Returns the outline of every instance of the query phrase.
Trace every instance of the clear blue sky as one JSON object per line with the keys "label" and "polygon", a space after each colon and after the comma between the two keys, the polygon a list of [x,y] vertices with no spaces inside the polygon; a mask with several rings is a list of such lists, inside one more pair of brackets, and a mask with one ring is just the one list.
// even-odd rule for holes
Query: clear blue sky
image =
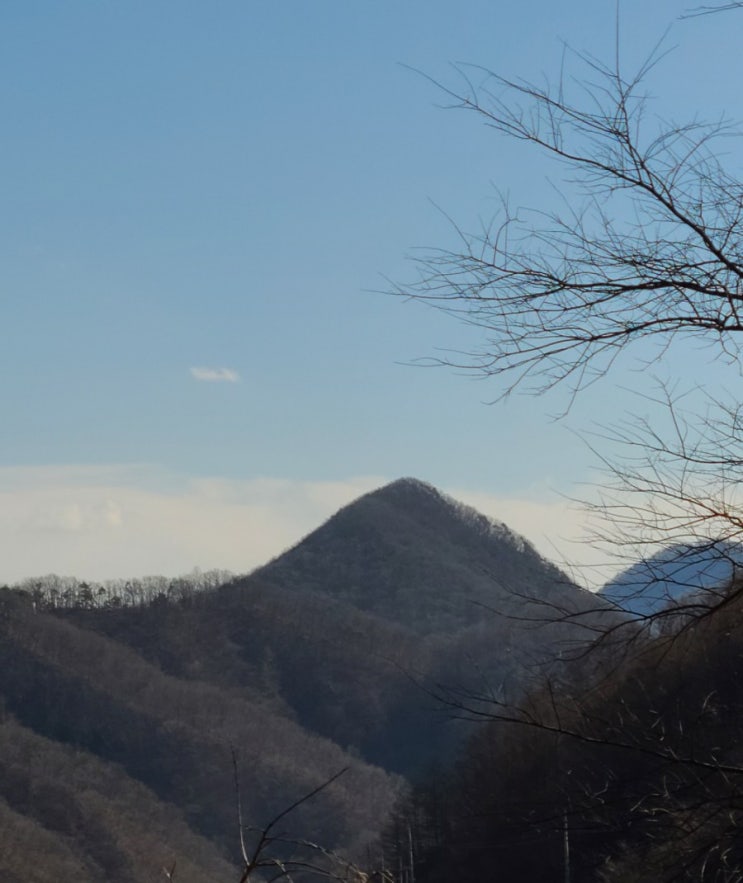
{"label": "clear blue sky", "polygon": [[[415,70],[454,83],[453,62],[472,62],[511,76],[538,79],[558,71],[564,42],[606,58],[615,50],[615,5],[595,0],[493,2],[289,0],[145,0],[5,0],[0,6],[0,93],[3,170],[0,179],[0,414],[0,581],[52,570],[96,578],[202,566],[246,569],[274,554],[360,490],[402,475],[415,475],[479,504],[509,523],[520,505],[534,506],[531,536],[544,552],[547,525],[563,523],[559,497],[590,477],[591,458],[566,427],[547,418],[563,406],[559,398],[519,398],[488,408],[499,389],[444,370],[419,369],[404,364],[442,348],[467,347],[473,333],[424,308],[373,292],[413,274],[407,259],[417,246],[452,245],[452,232],[435,204],[467,227],[495,211],[494,185],[507,189],[518,203],[539,204],[555,171],[490,133],[473,117],[442,109],[443,96]],[[621,52],[631,67],[673,23],[668,45],[678,47],[650,78],[658,112],[670,118],[738,112],[740,72],[739,24],[734,15],[678,23],[684,0],[624,1],[620,13]],[[575,429],[624,407],[625,395],[608,384],[578,404],[567,424]],[[530,517],[521,512],[513,526],[528,533]],[[553,520],[540,522],[539,505]]]}

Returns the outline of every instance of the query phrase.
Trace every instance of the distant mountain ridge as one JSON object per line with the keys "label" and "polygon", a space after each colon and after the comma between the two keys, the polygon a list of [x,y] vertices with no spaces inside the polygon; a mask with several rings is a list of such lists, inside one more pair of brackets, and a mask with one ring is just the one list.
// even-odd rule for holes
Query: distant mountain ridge
{"label": "distant mountain ridge", "polygon": [[702,542],[693,545],[681,544],[672,545],[630,566],[601,588],[599,594],[604,598],[634,616],[643,617],[651,616],[667,607],[695,598],[703,601],[706,594],[724,589],[732,580],[743,564],[743,545],[728,541]]}

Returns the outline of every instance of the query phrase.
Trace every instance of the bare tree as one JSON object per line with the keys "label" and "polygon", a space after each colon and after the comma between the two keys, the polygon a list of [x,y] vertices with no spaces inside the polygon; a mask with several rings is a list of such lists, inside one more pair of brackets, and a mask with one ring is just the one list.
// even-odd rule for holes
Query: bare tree
{"label": "bare tree", "polygon": [[368,883],[372,876],[382,883],[395,883],[387,874],[372,875],[333,851],[309,839],[290,837],[278,827],[299,807],[316,798],[348,771],[342,769],[280,811],[263,827],[246,826],[243,822],[241,793],[237,753],[232,750],[233,772],[236,796],[236,812],[242,863],[242,872],[238,883],[246,883],[254,879],[271,881],[282,880],[292,881],[296,877],[305,880],[318,878],[343,883]]}
{"label": "bare tree", "polygon": [[[459,66],[461,89],[436,84],[451,100],[452,107],[476,113],[491,130],[551,158],[562,171],[564,188],[558,191],[558,208],[513,209],[504,196],[500,215],[471,235],[455,224],[458,248],[425,251],[417,261],[418,279],[396,288],[397,293],[448,313],[480,331],[480,342],[470,351],[434,360],[499,380],[495,398],[517,390],[541,394],[561,384],[573,395],[605,375],[625,350],[640,356],[645,369],[672,347],[696,341],[740,375],[743,322],[743,181],[723,161],[724,151],[740,133],[728,119],[671,124],[651,114],[643,82],[664,56],[660,44],[634,75],[625,75],[618,54],[612,66],[586,55],[576,57],[584,72],[578,80],[562,75],[554,87],[510,79],[481,68]],[[695,414],[686,410],[677,393],[662,387],[653,407],[660,420],[632,420],[600,434],[593,447],[609,473],[610,489],[593,508],[596,540],[631,561],[666,544],[707,544],[721,550],[743,532],[738,489],[743,450],[739,404],[716,393]],[[742,6],[738,2],[692,9],[690,16]]]}
{"label": "bare tree", "polygon": [[[279,827],[296,810],[306,803],[314,800],[348,771],[345,767],[278,812],[264,826],[249,826],[244,823],[240,777],[237,752],[233,749],[232,758],[236,805],[236,819],[242,867],[238,883],[248,883],[255,880],[264,883],[281,880],[329,880],[335,883],[369,883],[373,880],[383,883],[396,883],[387,871],[367,871],[332,850],[310,840],[290,836]],[[162,868],[163,875],[170,881],[177,881],[178,864],[176,859],[171,865]]]}
{"label": "bare tree", "polygon": [[[642,83],[664,54],[658,48],[634,76],[626,76],[620,67],[580,55],[587,72],[577,86],[565,76],[553,87],[508,79],[482,68],[460,67],[461,89],[440,85],[455,107],[476,113],[494,132],[547,154],[565,170],[561,209],[513,210],[504,197],[500,217],[472,235],[457,226],[458,248],[428,251],[418,262],[418,280],[396,292],[447,312],[481,331],[481,347],[444,361],[500,380],[503,397],[517,388],[539,394],[563,384],[574,394],[606,374],[622,352],[633,349],[651,362],[671,346],[696,339],[740,374],[743,321],[743,181],[723,161],[723,146],[739,134],[730,120],[670,124],[652,116]],[[572,660],[572,673],[563,679],[559,673],[524,702],[510,703],[491,693],[443,692],[455,715],[520,732],[511,750],[525,768],[543,751],[543,766],[533,775],[538,787],[550,782],[550,824],[564,838],[575,817],[584,827],[617,819],[644,832],[637,840],[652,856],[658,879],[743,881],[743,766],[737,746],[741,725],[735,667],[743,640],[743,580],[731,548],[743,535],[743,410],[737,396],[695,394],[687,398],[664,385],[647,404],[654,417],[636,417],[597,433],[593,447],[608,473],[603,494],[594,508],[597,539],[635,558],[669,544],[700,546],[730,561],[729,584],[703,597],[689,597],[675,611],[649,617],[649,627],[610,623],[599,636],[600,654]],[[482,788],[483,817],[500,810],[499,782],[479,775],[496,740],[490,740],[472,767],[473,789]],[[613,832],[617,872],[604,865],[600,879],[649,879],[647,869],[622,851]],[[691,10],[695,16],[741,8],[737,1]],[[563,764],[564,783],[557,788],[548,773]],[[497,772],[502,777],[513,759],[500,757]],[[522,749],[535,733],[534,752]]]}
{"label": "bare tree", "polygon": [[[713,395],[700,389],[682,396],[666,385],[659,383],[657,395],[643,397],[651,416],[629,416],[596,434],[592,444],[593,453],[605,466],[600,497],[589,506],[596,518],[592,541],[619,551],[626,550],[627,561],[647,558],[664,547],[705,549],[729,562],[728,583],[743,564],[743,556],[731,553],[743,533],[743,405],[731,395]],[[601,454],[605,446],[616,452],[609,456]]]}
{"label": "bare tree", "polygon": [[540,150],[563,164],[571,191],[560,211],[512,210],[504,198],[501,217],[472,236],[458,229],[460,248],[428,252],[419,261],[420,276],[414,284],[397,288],[398,292],[449,312],[485,332],[483,347],[450,363],[505,378],[504,395],[519,385],[540,393],[565,380],[576,391],[605,373],[622,349],[645,338],[665,347],[681,336],[711,340],[722,358],[738,360],[743,302],[743,183],[725,168],[715,148],[737,132],[729,121],[668,125],[649,116],[642,83],[663,54],[657,50],[633,77],[584,55],[587,85],[573,97],[564,79],[553,89],[508,79],[484,69],[459,67],[463,85],[460,91],[441,86],[456,107],[475,112],[494,131]]}

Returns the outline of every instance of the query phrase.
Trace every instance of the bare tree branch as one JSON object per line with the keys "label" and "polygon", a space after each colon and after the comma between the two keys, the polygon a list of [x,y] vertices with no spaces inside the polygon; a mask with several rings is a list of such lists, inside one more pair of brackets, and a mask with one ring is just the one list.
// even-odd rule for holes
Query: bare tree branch
{"label": "bare tree branch", "polygon": [[[339,881],[351,881],[363,883],[367,875],[361,869],[329,850],[323,849],[310,841],[290,838],[281,833],[274,833],[279,823],[303,804],[315,798],[347,772],[347,768],[342,769],[280,811],[263,828],[245,827],[243,820],[237,752],[232,749],[233,774],[236,796],[236,809],[239,828],[239,838],[243,867],[239,883],[247,883],[255,874],[267,871],[274,872],[268,881],[283,879],[292,880],[292,874],[299,872],[309,873],[314,876]],[[274,851],[277,846],[282,846],[303,849],[303,855],[284,857]],[[250,849],[246,846],[245,832],[251,832],[254,841]],[[320,858],[329,860],[321,863]]]}
{"label": "bare tree branch", "polygon": [[708,6],[702,6],[694,8],[681,16],[682,19],[687,19],[743,8],[743,2],[737,1]]}
{"label": "bare tree branch", "polygon": [[504,395],[519,385],[540,393],[566,380],[576,391],[607,372],[620,352],[636,341],[651,339],[666,347],[679,335],[719,338],[719,356],[737,359],[740,345],[735,335],[743,329],[743,184],[725,169],[714,150],[720,140],[738,134],[728,121],[667,124],[649,119],[641,82],[662,56],[658,50],[632,78],[585,55],[581,60],[598,83],[573,100],[564,79],[553,89],[510,79],[479,68],[459,68],[465,88],[460,92],[438,84],[458,108],[475,112],[493,131],[537,149],[561,164],[569,191],[561,211],[513,210],[503,197],[500,220],[472,235],[455,227],[460,249],[431,251],[417,260],[420,276],[414,284],[395,287],[398,294],[424,302],[486,332],[481,349],[442,361],[487,375],[508,375]]}

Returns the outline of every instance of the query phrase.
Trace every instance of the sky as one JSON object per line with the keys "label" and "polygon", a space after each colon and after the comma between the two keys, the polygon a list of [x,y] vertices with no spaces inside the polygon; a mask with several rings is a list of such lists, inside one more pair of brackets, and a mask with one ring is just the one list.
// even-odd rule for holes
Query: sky
{"label": "sky", "polygon": [[[403,475],[424,479],[525,534],[547,557],[581,564],[598,559],[582,538],[585,518],[571,499],[590,494],[597,463],[578,434],[631,408],[632,364],[579,398],[564,419],[565,395],[513,396],[498,404],[499,382],[414,364],[436,353],[478,346],[477,332],[419,304],[390,296],[391,285],[413,279],[416,249],[454,244],[450,218],[470,228],[496,212],[498,187],[522,205],[549,200],[555,171],[521,146],[503,141],[474,117],[446,108],[446,97],[430,80],[457,84],[456,63],[480,65],[511,77],[542,81],[558,74],[565,45],[611,59],[617,40],[628,67],[638,64],[664,34],[670,53],[650,76],[654,110],[668,119],[736,113],[741,70],[737,23],[729,15],[680,22],[684,0],[622,0],[618,16],[614,2],[387,0],[177,0],[4,0],[0,7],[0,93],[3,169],[0,175],[0,583],[52,572],[89,579],[189,572],[193,567],[249,571],[287,548],[356,496]],[[673,375],[708,369],[670,358],[665,369]]]}

